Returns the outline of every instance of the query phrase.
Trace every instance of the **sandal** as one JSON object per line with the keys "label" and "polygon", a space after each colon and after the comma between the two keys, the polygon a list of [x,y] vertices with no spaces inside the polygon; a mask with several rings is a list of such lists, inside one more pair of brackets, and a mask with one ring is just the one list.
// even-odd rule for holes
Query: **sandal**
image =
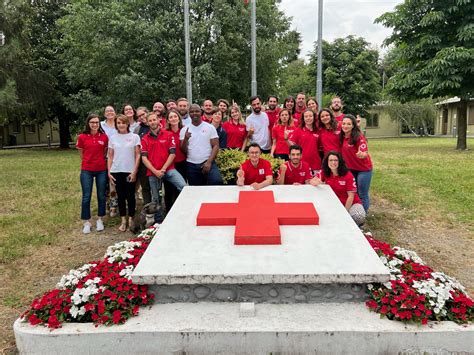
{"label": "sandal", "polygon": [[127,226],[126,222],[122,222],[119,227],[120,228],[118,228],[120,232],[125,232],[127,230]]}

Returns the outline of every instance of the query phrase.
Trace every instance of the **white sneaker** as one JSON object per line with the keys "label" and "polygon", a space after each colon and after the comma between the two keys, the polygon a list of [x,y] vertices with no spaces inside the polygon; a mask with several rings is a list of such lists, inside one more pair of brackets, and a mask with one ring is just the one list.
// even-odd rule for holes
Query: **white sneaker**
{"label": "white sneaker", "polygon": [[[102,220],[97,220],[96,225],[96,231],[98,231],[99,232],[104,230],[104,225]],[[89,228],[90,230],[90,227]]]}
{"label": "white sneaker", "polygon": [[83,234],[87,234],[91,233],[91,224],[90,222],[86,222],[85,224],[84,222],[83,230]]}

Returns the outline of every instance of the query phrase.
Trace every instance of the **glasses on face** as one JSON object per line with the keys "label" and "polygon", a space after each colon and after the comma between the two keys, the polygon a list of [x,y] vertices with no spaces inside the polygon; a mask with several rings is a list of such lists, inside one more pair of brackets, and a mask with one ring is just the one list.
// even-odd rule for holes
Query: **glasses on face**
{"label": "glasses on face", "polygon": [[138,117],[142,117],[146,116],[146,113],[141,113],[143,114],[138,115]]}

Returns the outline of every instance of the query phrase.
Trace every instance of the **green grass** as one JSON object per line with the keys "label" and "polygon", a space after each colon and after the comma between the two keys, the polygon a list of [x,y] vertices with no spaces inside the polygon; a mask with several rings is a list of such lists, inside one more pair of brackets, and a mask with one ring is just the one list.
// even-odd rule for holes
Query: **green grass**
{"label": "green grass", "polygon": [[0,206],[0,228],[2,232],[0,238],[0,262],[5,263],[26,255],[27,249],[56,243],[58,235],[62,230],[70,230],[79,217],[80,203],[81,194],[79,181],[80,163],[79,155],[77,151],[23,149],[17,150],[0,151],[0,195],[2,199]]}
{"label": "green grass", "polygon": [[[415,217],[423,217],[430,216],[434,210],[440,211],[448,222],[462,224],[466,229],[474,230],[474,151],[458,151],[454,149],[456,143],[455,139],[443,138],[415,138],[410,139],[370,139],[369,148],[374,164],[374,174],[371,189],[371,193],[395,203],[408,210]],[[468,146],[473,146],[474,139],[468,139]]]}

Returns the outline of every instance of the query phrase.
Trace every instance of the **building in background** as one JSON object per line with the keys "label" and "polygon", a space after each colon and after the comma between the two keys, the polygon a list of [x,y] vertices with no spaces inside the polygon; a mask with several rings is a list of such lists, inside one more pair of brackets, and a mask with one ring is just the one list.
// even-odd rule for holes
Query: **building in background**
{"label": "building in background", "polygon": [[[457,135],[457,118],[459,114],[460,106],[460,98],[454,97],[436,103],[438,114],[435,123],[435,135],[446,135],[456,137]],[[474,136],[474,98],[471,98],[468,103],[466,115],[467,123],[467,136]]]}
{"label": "building in background", "polygon": [[30,124],[22,124],[20,120],[16,119],[6,124],[0,126],[0,148],[27,145],[49,145],[47,144],[55,145],[59,144],[59,133],[58,124],[53,121],[46,121],[41,124],[36,123]]}

